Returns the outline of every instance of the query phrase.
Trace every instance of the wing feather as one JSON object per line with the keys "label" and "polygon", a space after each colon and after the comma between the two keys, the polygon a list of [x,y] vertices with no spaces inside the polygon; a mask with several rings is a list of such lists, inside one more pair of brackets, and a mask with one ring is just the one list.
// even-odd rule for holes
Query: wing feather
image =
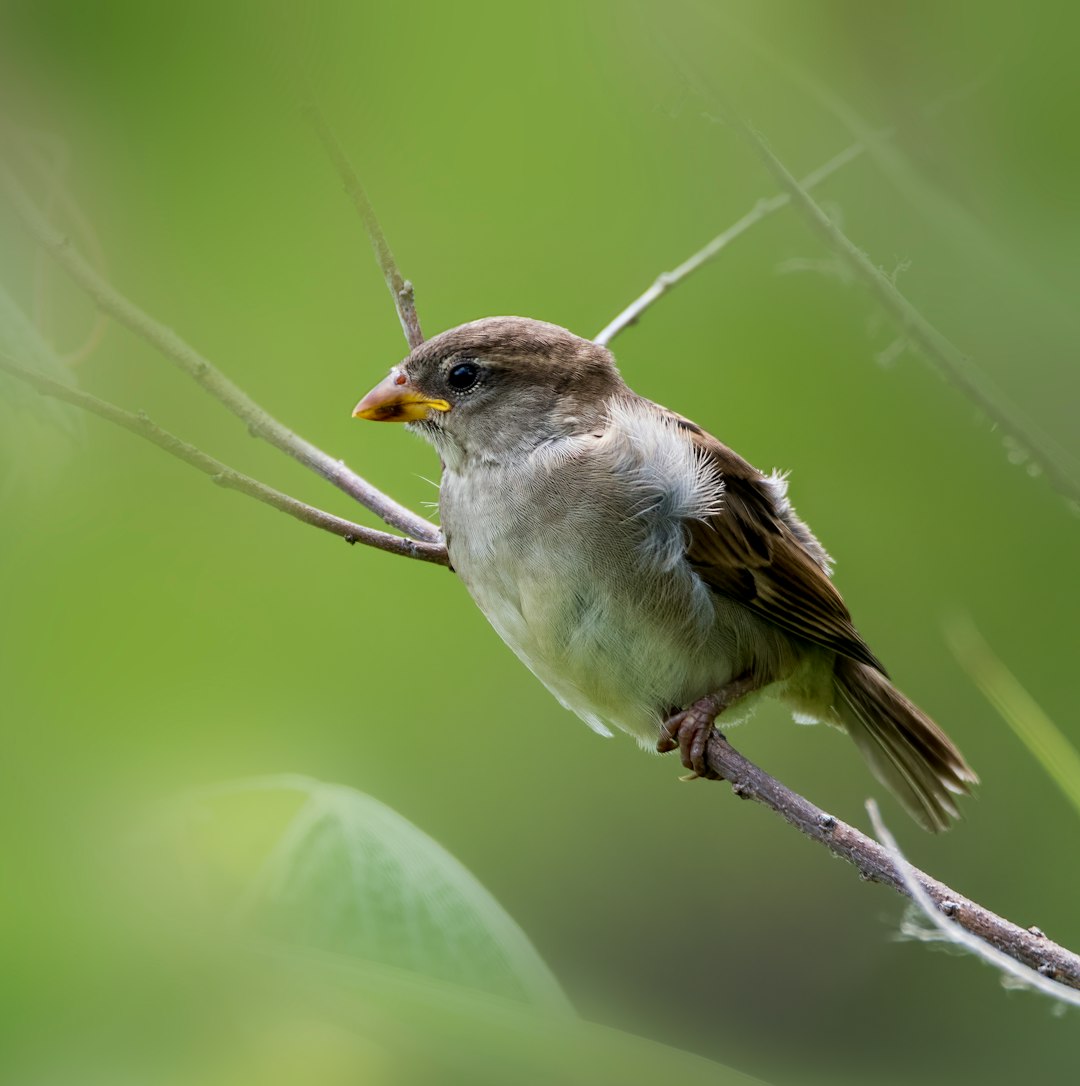
{"label": "wing feather", "polygon": [[842,598],[805,540],[813,538],[785,504],[782,509],[774,486],[766,476],[691,421],[657,407],[683,429],[724,484],[721,512],[703,519],[686,522],[688,537],[686,558],[711,590],[735,600],[761,617],[792,634],[886,673],[884,668],[857,632]]}

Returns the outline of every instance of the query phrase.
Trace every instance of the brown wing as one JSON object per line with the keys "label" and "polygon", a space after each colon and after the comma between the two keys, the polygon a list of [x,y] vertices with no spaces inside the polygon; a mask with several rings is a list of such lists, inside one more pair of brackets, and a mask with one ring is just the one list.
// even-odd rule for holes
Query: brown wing
{"label": "brown wing", "polygon": [[687,419],[671,415],[713,466],[724,483],[722,509],[715,517],[687,522],[688,536],[687,559],[710,588],[739,602],[758,615],[786,631],[886,673],[856,630],[841,596],[778,506],[776,498],[764,476],[730,449]]}

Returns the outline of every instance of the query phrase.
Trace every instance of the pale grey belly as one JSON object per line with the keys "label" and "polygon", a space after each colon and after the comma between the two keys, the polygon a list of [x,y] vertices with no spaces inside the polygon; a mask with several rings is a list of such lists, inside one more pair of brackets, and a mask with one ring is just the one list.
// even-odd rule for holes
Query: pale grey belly
{"label": "pale grey belly", "polygon": [[643,745],[655,744],[660,722],[672,708],[683,706],[725,684],[746,668],[755,634],[752,616],[736,604],[717,599],[685,565],[667,572],[645,570],[632,547],[613,548],[609,540],[600,554],[595,540],[576,538],[565,530],[546,539],[526,541],[514,533],[476,547],[468,534],[452,533],[451,556],[454,566],[484,614],[512,649],[562,703],[600,732],[609,724],[635,735]]}

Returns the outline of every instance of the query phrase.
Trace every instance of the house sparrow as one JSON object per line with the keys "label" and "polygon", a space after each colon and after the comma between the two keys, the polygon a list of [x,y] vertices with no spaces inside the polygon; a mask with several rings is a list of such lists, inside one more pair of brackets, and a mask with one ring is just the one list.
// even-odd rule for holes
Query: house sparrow
{"label": "house sparrow", "polygon": [[403,422],[434,445],[443,459],[439,512],[452,565],[498,634],[561,702],[602,735],[613,725],[661,752],[679,747],[685,767],[706,777],[705,746],[717,716],[744,717],[763,694],[783,699],[800,722],[828,722],[848,731],[874,772],[923,826],[940,831],[958,814],[954,799],[978,780],[948,736],[892,685],[882,665],[857,632],[831,577],[829,555],[790,505],[784,476],[763,474],[691,421],[635,394],[623,381],[609,350],[552,324],[516,317],[495,317],[464,324],[421,344],[354,408],[356,418]]}

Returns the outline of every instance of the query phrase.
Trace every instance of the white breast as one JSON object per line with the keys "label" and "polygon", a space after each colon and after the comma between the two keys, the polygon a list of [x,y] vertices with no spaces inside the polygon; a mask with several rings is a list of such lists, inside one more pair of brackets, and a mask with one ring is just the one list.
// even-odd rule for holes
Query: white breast
{"label": "white breast", "polygon": [[684,561],[684,520],[714,513],[722,501],[722,486],[711,478],[693,446],[647,404],[619,402],[612,406],[605,432],[550,443],[535,451],[523,465],[465,464],[444,474],[440,505],[452,562],[474,599],[502,638],[561,702],[604,735],[609,723],[637,736],[643,745],[655,743],[659,721],[672,707],[684,705],[732,679],[739,616],[718,616],[717,601]]}

